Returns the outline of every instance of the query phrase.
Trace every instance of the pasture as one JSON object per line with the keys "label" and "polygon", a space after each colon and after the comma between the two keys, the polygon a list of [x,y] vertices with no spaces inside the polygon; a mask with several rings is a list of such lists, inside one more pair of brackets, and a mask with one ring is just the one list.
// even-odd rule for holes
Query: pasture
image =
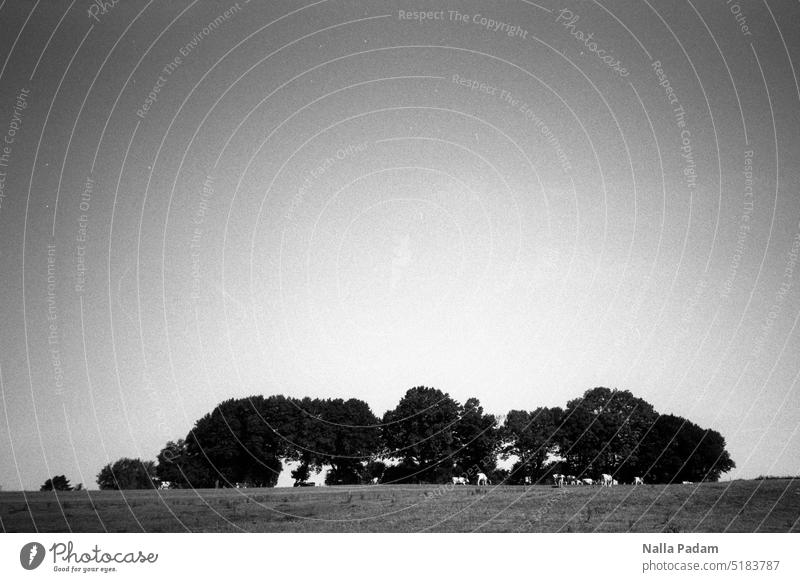
{"label": "pasture", "polygon": [[800,532],[800,480],[779,479],[762,481],[749,480],[691,485],[622,485],[610,488],[592,487],[512,486],[390,485],[306,488],[101,491],[54,492],[0,492],[0,520],[3,531],[10,532],[344,532],[589,532]]}

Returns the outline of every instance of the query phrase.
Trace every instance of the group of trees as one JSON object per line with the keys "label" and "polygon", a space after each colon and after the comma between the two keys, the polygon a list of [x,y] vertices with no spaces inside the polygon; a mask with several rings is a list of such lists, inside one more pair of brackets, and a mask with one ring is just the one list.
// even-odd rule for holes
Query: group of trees
{"label": "group of trees", "polygon": [[725,440],[717,431],[702,428],[688,420],[675,415],[659,415],[650,404],[626,391],[596,388],[569,402],[565,408],[540,408],[531,412],[511,411],[506,419],[504,452],[514,454],[520,459],[510,474],[512,483],[529,475],[536,479],[542,479],[553,473],[595,477],[603,473],[613,474],[620,482],[631,482],[635,476],[641,476],[648,482],[667,483],[687,481],[717,481],[720,475],[736,466],[725,448]]}
{"label": "group of trees", "polygon": [[67,479],[65,475],[58,475],[51,478],[48,478],[40,488],[40,491],[79,491],[83,490],[83,484],[81,483],[74,487],[70,483],[69,479]]}
{"label": "group of trees", "polygon": [[97,482],[100,489],[140,489],[155,488],[159,486],[159,481],[156,475],[156,469],[154,461],[143,461],[139,459],[121,458],[112,464],[110,463],[103,467],[97,477]]}
{"label": "group of trees", "polygon": [[[679,416],[659,415],[650,404],[626,391],[596,388],[567,403],[566,408],[538,408],[532,411],[511,410],[503,420],[485,412],[477,398],[470,398],[463,404],[437,389],[420,386],[407,391],[395,408],[378,418],[363,400],[323,399],[256,396],[225,401],[197,421],[185,438],[168,442],[158,455],[156,462],[125,458],[104,467],[97,478],[101,489],[147,488],[166,483],[175,488],[231,486],[239,482],[254,486],[275,486],[285,458],[299,464],[291,476],[300,484],[327,465],[326,484],[351,484],[368,482],[376,476],[383,482],[447,482],[453,476],[484,472],[497,482],[519,483],[527,476],[541,482],[554,472],[587,477],[609,472],[622,482],[641,475],[649,482],[716,481],[722,473],[734,467],[719,432],[703,429]],[[499,470],[498,459],[518,459],[511,471]]]}

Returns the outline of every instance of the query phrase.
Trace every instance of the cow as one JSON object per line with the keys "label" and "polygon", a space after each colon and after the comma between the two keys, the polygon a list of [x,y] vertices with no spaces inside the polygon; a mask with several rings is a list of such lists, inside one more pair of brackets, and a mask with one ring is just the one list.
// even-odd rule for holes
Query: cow
{"label": "cow", "polygon": [[477,474],[477,484],[478,486],[483,485],[488,485],[489,481],[487,477],[484,473],[481,472]]}
{"label": "cow", "polygon": [[570,475],[566,476],[566,481],[567,485],[577,485],[578,483],[578,479],[573,475]]}
{"label": "cow", "polygon": [[643,484],[643,480],[642,477],[634,477],[633,485],[641,485]]}
{"label": "cow", "polygon": [[562,474],[553,474],[552,476],[554,483],[555,487],[562,487],[564,486],[564,482],[565,476]]}
{"label": "cow", "polygon": [[594,484],[594,483],[593,479],[589,478],[584,478],[581,480],[581,484],[584,485],[588,485],[590,486]]}
{"label": "cow", "polygon": [[452,484],[455,485],[467,485],[468,481],[466,477],[460,476],[462,477],[452,477]]}
{"label": "cow", "polygon": [[524,485],[529,486],[532,484],[532,481],[530,476],[525,476],[524,479]]}
{"label": "cow", "polygon": [[379,482],[379,478],[377,477],[373,477],[371,481],[372,486],[373,485],[377,485]]}
{"label": "cow", "polygon": [[689,481],[683,481],[682,484],[685,485],[690,485],[694,483],[690,481]]}
{"label": "cow", "polygon": [[613,479],[612,481],[612,485],[615,486],[619,484],[618,480],[617,479]]}
{"label": "cow", "polygon": [[172,488],[172,482],[170,481],[161,481],[159,484],[158,488],[164,490]]}
{"label": "cow", "polygon": [[601,474],[601,478],[600,480],[601,486],[605,487],[609,487],[612,486],[612,482],[613,480],[611,475],[607,474]]}

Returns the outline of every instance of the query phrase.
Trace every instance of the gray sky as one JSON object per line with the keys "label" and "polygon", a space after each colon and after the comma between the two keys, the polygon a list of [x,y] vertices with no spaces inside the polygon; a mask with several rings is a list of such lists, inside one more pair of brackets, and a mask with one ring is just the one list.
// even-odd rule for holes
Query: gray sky
{"label": "gray sky", "polygon": [[104,12],[87,2],[0,2],[0,140],[0,186],[0,408],[0,484],[5,489],[36,488],[52,473],[93,486],[99,467],[123,455],[153,458],[167,440],[183,437],[196,419],[224,399],[257,393],[362,398],[380,415],[414,385],[436,386],[462,401],[476,395],[490,412],[564,404],[595,385],[628,389],[657,407],[723,433],[737,467],[731,477],[797,473],[800,462],[800,329],[800,200],[798,196],[800,8],[789,2],[480,2],[153,2],[120,2]]}

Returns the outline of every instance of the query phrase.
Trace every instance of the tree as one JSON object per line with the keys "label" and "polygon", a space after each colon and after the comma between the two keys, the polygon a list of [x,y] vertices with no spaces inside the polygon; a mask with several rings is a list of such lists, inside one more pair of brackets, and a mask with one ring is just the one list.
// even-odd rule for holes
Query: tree
{"label": "tree", "polygon": [[718,432],[703,428],[679,416],[657,414],[652,405],[628,392],[600,387],[588,390],[583,397],[569,401],[564,412],[564,420],[557,436],[559,452],[566,460],[564,470],[580,475],[596,476],[601,473],[613,474],[619,481],[632,481],[635,476],[644,477],[648,482],[716,481],[722,473],[734,468],[735,464],[725,449],[725,440]]}
{"label": "tree", "polygon": [[725,440],[718,432],[711,430],[704,430],[697,425],[681,417],[673,415],[663,415],[658,418],[645,438],[643,449],[647,451],[639,460],[639,470],[653,481],[657,482],[672,483],[686,481],[717,481],[721,473],[736,467],[725,448]]}
{"label": "tree", "polygon": [[383,437],[391,455],[403,459],[401,465],[405,471],[410,465],[418,467],[417,480],[445,481],[451,475],[454,461],[453,455],[458,449],[458,442],[453,429],[460,418],[461,408],[449,395],[437,389],[420,386],[408,390],[394,410],[387,411],[383,418]]}
{"label": "tree", "polygon": [[295,469],[291,471],[291,476],[295,482],[295,486],[301,483],[307,482],[311,475],[309,465],[303,462]]}
{"label": "tree", "polygon": [[357,399],[333,399],[318,402],[318,416],[314,421],[316,437],[315,442],[315,464],[331,464],[330,478],[332,484],[355,484],[366,480],[365,463],[374,456],[380,446],[380,427],[379,420],[372,412],[367,403]]}
{"label": "tree", "polygon": [[70,491],[74,489],[70,484],[68,479],[63,474],[47,479],[40,488],[40,491]]}
{"label": "tree", "polygon": [[276,484],[282,468],[281,457],[287,456],[292,439],[286,437],[292,434],[298,415],[297,407],[284,396],[253,396],[247,398],[227,400],[218,405],[212,412],[199,419],[186,438],[186,456],[207,469],[200,486],[211,487],[219,480],[229,487],[240,481],[258,487],[271,487]]}
{"label": "tree", "polygon": [[485,414],[478,398],[469,398],[460,409],[460,419],[454,427],[457,449],[454,455],[457,475],[475,468],[474,472],[494,473],[497,465],[497,456],[500,445],[500,433],[496,417],[490,414]]}
{"label": "tree", "polygon": [[576,475],[596,475],[602,473],[614,474],[620,480],[632,480],[633,467],[639,466],[638,458],[642,451],[642,439],[657,417],[652,405],[626,391],[599,387],[586,391],[582,397],[569,401],[565,410],[563,423],[557,435],[559,454],[566,459],[565,468]]}
{"label": "tree", "polygon": [[157,456],[156,476],[161,483],[169,483],[171,488],[197,488],[213,486],[211,474],[208,464],[200,453],[194,454],[189,449],[184,438],[177,441],[169,441]]}
{"label": "tree", "polygon": [[691,465],[694,481],[707,481],[714,482],[718,481],[721,474],[729,471],[737,466],[726,449],[726,443],[724,437],[718,432],[707,428],[697,450],[691,457],[692,461]]}
{"label": "tree", "polygon": [[366,474],[370,482],[375,478],[382,480],[387,470],[387,465],[385,462],[378,460],[369,460],[366,465]]}
{"label": "tree", "polygon": [[356,484],[368,479],[365,463],[380,450],[381,431],[378,418],[374,415],[366,402],[356,399],[318,399],[304,398],[300,400],[291,400],[296,409],[291,426],[287,427],[286,436],[289,443],[286,456],[301,463],[296,471],[301,475],[312,468],[319,472],[324,465],[331,465],[331,470],[327,473],[326,480],[329,484]]}
{"label": "tree", "polygon": [[522,482],[527,475],[535,480],[542,479],[547,472],[547,466],[548,458],[559,451],[557,436],[558,430],[563,418],[563,410],[557,407],[551,408],[540,407],[531,412],[519,410],[513,410],[508,413],[501,431],[501,438],[503,442],[502,455],[506,459],[513,455],[517,456],[518,460],[513,468],[511,478],[512,483]]}
{"label": "tree", "polygon": [[143,461],[137,458],[124,458],[117,459],[113,464],[109,463],[103,467],[97,476],[97,482],[100,489],[105,490],[150,489],[158,486],[155,463],[151,461]]}

